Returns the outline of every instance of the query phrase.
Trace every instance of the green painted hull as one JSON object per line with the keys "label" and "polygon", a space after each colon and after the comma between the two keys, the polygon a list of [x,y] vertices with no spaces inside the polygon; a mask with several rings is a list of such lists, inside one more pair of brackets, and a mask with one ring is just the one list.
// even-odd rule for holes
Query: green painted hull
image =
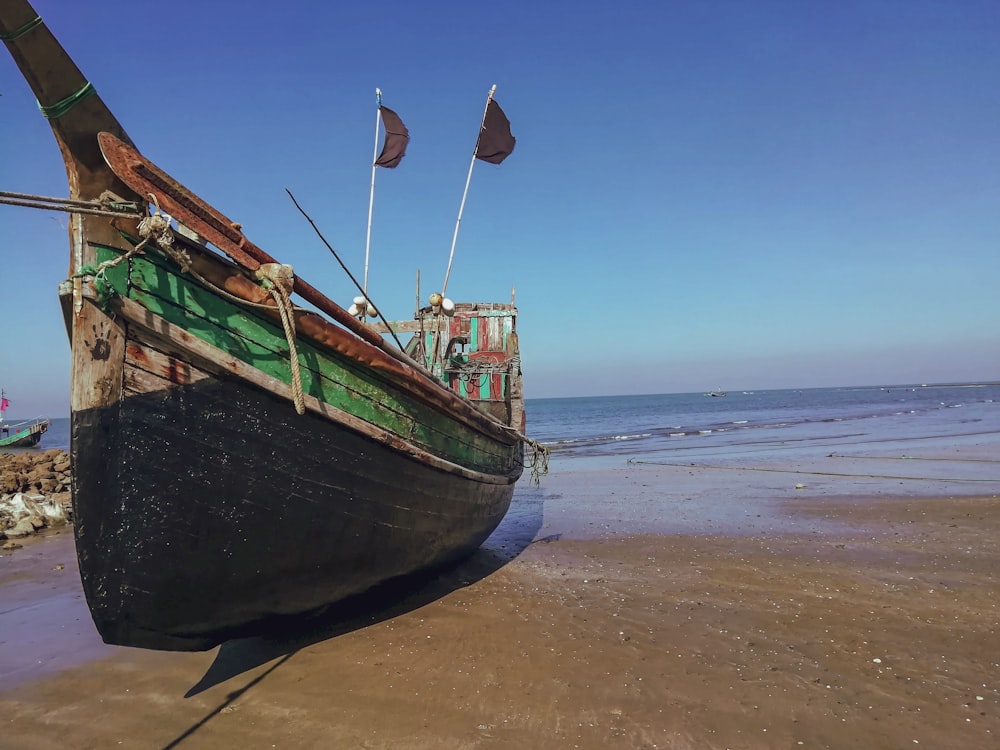
{"label": "green painted hull", "polygon": [[27,426],[21,425],[13,426],[3,425],[0,429],[0,449],[7,448],[21,448],[37,446],[50,424],[49,420],[38,420]]}

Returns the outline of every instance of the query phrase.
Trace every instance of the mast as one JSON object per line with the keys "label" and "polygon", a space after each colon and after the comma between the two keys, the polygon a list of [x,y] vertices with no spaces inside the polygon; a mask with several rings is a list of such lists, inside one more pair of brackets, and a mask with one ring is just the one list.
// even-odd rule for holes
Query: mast
{"label": "mast", "polygon": [[[371,234],[373,211],[374,194],[378,154],[378,139],[381,120],[381,108],[382,94],[379,88],[375,88],[377,103],[375,132],[370,187],[370,195],[368,213],[368,219],[366,235],[365,257],[363,287],[363,293],[367,302]],[[367,304],[363,313],[367,314]]]}
{"label": "mast", "polygon": [[490,103],[495,93],[497,87],[494,83],[489,92],[474,150],[470,164],[453,235],[447,268],[441,291],[442,298],[445,295],[449,281],[458,234],[474,167],[478,152],[480,140]]}

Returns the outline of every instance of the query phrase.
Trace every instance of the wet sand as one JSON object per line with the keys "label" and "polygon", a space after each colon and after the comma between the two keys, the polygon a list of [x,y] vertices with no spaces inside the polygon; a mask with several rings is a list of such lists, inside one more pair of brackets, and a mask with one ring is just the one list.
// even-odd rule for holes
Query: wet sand
{"label": "wet sand", "polygon": [[959,445],[928,441],[905,462],[871,447],[870,455],[758,457],[755,462],[691,459],[686,465],[556,459],[539,489],[523,483],[505,525],[470,561],[411,590],[401,603],[365,602],[346,617],[297,623],[286,632],[229,643],[204,654],[161,653],[104,646],[94,632],[79,589],[70,533],[43,536],[0,561],[0,747],[27,750],[79,748],[607,748],[1000,748],[1000,482],[995,481],[1000,438],[989,436]]}

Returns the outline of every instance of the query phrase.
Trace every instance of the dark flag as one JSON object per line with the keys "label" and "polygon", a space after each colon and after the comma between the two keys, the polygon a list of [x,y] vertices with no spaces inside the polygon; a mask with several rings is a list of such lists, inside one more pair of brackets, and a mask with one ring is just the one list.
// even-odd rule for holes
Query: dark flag
{"label": "dark flag", "polygon": [[516,141],[510,130],[510,122],[497,102],[491,98],[488,103],[476,151],[476,158],[494,164],[500,164],[514,149]]}
{"label": "dark flag", "polygon": [[383,106],[379,106],[386,133],[382,151],[374,165],[389,168],[396,168],[405,154],[409,138],[408,130],[398,115],[392,110]]}

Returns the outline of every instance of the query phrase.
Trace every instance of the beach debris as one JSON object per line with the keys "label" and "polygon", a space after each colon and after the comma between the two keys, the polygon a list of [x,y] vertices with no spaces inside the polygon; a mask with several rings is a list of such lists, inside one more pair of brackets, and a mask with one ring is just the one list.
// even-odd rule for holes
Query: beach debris
{"label": "beach debris", "polygon": [[806,485],[802,483],[798,483],[795,485],[795,489],[803,489],[807,486]]}
{"label": "beach debris", "polygon": [[[71,478],[70,460],[67,452],[58,449],[41,452],[36,451],[0,455],[0,539],[26,537],[46,529],[60,526],[72,521],[72,508],[70,488]],[[17,549],[6,545],[4,549]]]}
{"label": "beach debris", "polygon": [[67,514],[62,503],[38,494],[17,493],[0,498],[0,527],[5,535],[10,538],[27,536],[49,527],[66,524]]}

